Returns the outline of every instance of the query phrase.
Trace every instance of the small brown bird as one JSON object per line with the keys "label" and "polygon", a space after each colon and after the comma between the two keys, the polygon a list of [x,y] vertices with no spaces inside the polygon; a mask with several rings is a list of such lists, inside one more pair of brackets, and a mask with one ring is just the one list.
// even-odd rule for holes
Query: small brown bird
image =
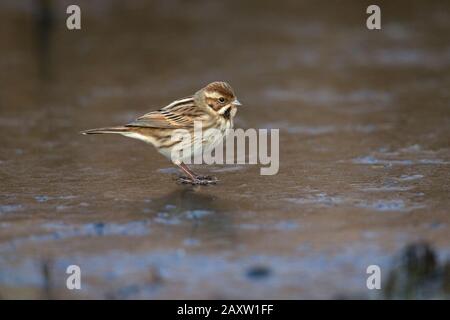
{"label": "small brown bird", "polygon": [[[123,126],[110,127],[87,130],[80,133],[87,134],[96,134],[113,133],[141,140],[152,145],[162,154],[169,159],[188,175],[180,178],[180,182],[194,184],[209,184],[216,183],[217,178],[208,176],[199,176],[189,169],[185,163],[187,159],[206,151],[210,151],[222,141],[228,129],[233,128],[233,121],[238,108],[241,104],[237,99],[231,86],[225,82],[213,82],[198,91],[193,95],[177,100],[158,110],[150,112]],[[183,129],[190,133],[191,140],[173,138],[179,129]],[[195,140],[198,136],[194,134],[194,121],[196,125],[200,123],[202,132],[201,141]],[[182,155],[174,156],[173,148],[188,150]]]}

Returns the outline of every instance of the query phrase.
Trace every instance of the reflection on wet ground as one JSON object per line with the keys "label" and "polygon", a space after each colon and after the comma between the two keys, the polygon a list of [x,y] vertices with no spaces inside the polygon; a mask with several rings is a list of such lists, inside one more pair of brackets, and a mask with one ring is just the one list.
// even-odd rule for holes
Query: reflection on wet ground
{"label": "reflection on wet ground", "polygon": [[[449,73],[450,60],[448,36],[450,21],[448,5],[437,2],[379,3],[387,13],[380,33],[365,29],[365,6],[359,2],[331,3],[288,1],[275,5],[252,2],[143,2],[80,1],[83,14],[82,31],[70,32],[65,29],[65,1],[5,1],[1,3],[0,83],[0,298],[234,298],[443,297],[439,292],[411,293],[417,286],[399,274],[408,264],[397,263],[396,254],[411,242],[422,240],[433,246],[434,275],[445,275],[450,246],[449,189],[450,144]],[[180,186],[173,181],[178,172],[152,149],[138,141],[117,137],[79,136],[79,130],[125,122],[187,94],[216,79],[229,81],[246,107],[238,112],[237,128],[280,128],[280,172],[275,176],[259,176],[259,166],[198,166],[196,171],[218,175],[220,184],[207,187]],[[366,290],[367,266],[376,264],[390,277],[389,288],[380,293]],[[73,263],[82,269],[82,290],[76,292],[65,289],[66,268]]]}

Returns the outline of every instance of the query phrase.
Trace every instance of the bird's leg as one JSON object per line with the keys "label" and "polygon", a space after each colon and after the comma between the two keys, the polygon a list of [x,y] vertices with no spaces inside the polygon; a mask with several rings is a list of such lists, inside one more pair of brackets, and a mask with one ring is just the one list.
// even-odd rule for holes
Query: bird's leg
{"label": "bird's leg", "polygon": [[187,174],[189,178],[187,180],[186,177],[180,177],[180,181],[183,183],[200,184],[212,184],[217,182],[217,178],[208,176],[200,176],[193,172],[187,165],[182,162],[178,165],[181,170]]}
{"label": "bird's leg", "polygon": [[177,166],[179,166],[181,170],[187,174],[191,179],[191,180],[195,180],[197,178],[197,174],[196,174],[191,170],[190,170],[188,166],[182,162]]}

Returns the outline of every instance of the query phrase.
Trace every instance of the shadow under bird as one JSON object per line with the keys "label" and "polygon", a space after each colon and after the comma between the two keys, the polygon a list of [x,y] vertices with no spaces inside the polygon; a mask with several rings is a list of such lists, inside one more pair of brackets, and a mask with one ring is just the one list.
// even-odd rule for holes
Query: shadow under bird
{"label": "shadow under bird", "polygon": [[[222,142],[227,130],[233,128],[233,120],[237,112],[237,107],[242,105],[237,99],[231,86],[225,82],[212,82],[191,96],[176,100],[161,109],[150,112],[125,125],[86,130],[80,133],[85,134],[104,134],[108,133],[118,134],[143,141],[152,145],[163,155],[180,168],[187,176],[180,177],[181,183],[199,184],[203,185],[217,183],[217,178],[209,176],[200,176],[193,172],[185,163],[191,157],[213,149]],[[178,129],[186,129],[192,139],[173,139]],[[194,132],[194,123],[201,123],[202,134],[199,138]],[[188,151],[182,153],[172,152],[175,148]],[[201,141],[195,140],[201,138]]]}

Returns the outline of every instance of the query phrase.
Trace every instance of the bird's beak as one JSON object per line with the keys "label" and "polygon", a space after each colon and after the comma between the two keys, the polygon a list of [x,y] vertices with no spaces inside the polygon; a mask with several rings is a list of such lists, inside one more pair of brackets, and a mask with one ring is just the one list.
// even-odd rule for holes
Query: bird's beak
{"label": "bird's beak", "polygon": [[236,98],[232,103],[233,105],[238,106],[242,106],[242,105]]}

